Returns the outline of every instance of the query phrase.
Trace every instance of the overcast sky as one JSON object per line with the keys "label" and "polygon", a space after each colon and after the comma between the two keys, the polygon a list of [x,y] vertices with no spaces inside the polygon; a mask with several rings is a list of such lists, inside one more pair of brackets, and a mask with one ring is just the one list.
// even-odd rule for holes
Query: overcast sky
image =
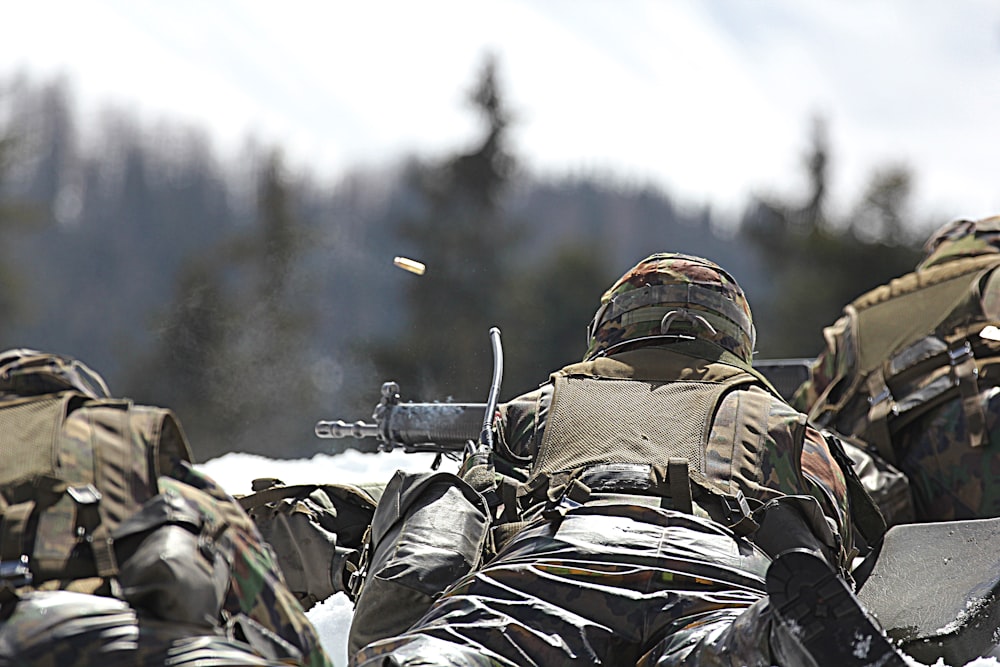
{"label": "overcast sky", "polygon": [[610,171],[624,177],[655,181],[680,200],[737,210],[754,191],[798,192],[803,184],[801,163],[814,113],[827,118],[833,152],[832,177],[835,202],[853,201],[874,169],[892,163],[906,163],[916,172],[917,215],[949,218],[1000,213],[996,119],[1000,101],[1000,3],[990,0],[297,0],[86,0],[0,0],[0,72],[66,73],[85,107],[133,105],[149,121],[170,118],[206,126],[224,153],[250,133],[285,147],[291,162],[334,177],[353,165],[377,165],[408,152],[447,151],[473,136],[475,126],[464,100],[487,50],[498,54],[503,88],[520,121],[515,127],[516,149],[530,168],[544,172]]}

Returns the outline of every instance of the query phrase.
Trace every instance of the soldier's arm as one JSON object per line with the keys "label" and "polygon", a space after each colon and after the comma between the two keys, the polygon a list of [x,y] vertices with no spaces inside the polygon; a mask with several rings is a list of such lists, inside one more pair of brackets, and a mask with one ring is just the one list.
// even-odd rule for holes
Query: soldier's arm
{"label": "soldier's arm", "polygon": [[794,393],[790,402],[793,407],[802,413],[809,414],[815,404],[844,371],[844,366],[849,363],[848,355],[844,347],[844,337],[848,322],[845,317],[823,330],[824,346],[811,365],[809,376]]}

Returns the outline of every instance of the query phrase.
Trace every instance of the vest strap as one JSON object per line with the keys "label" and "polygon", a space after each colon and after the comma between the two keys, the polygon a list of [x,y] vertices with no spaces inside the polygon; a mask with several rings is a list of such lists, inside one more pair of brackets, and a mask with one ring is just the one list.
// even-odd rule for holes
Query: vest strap
{"label": "vest strap", "polygon": [[288,498],[304,497],[319,488],[319,484],[299,484],[286,486],[280,485],[269,487],[235,499],[247,513],[266,504],[279,501]]}
{"label": "vest strap", "polygon": [[726,526],[736,534],[740,536],[745,536],[754,532],[759,528],[759,524],[753,519],[749,503],[741,490],[737,489],[735,495],[721,494],[717,496],[725,513]]}
{"label": "vest strap", "polygon": [[2,517],[0,517],[0,561],[18,561],[25,552],[23,540],[29,518],[35,507],[35,500],[29,500],[24,502],[7,506],[3,510]]}
{"label": "vest strap", "polygon": [[[673,457],[668,460],[668,483],[670,491],[670,507],[676,510],[691,514],[693,510],[688,461],[683,458]],[[664,497],[663,501],[668,500]]]}

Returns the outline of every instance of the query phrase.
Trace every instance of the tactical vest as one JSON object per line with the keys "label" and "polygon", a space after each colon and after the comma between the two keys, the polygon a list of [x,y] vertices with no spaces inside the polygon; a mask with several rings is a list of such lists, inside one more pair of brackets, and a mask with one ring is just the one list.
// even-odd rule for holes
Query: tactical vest
{"label": "tactical vest", "polygon": [[[755,468],[754,461],[768,427],[769,407],[775,395],[761,376],[737,369],[713,380],[659,381],[598,377],[585,362],[553,374],[553,396],[539,448],[524,488],[530,493],[540,489],[560,492],[578,480],[591,491],[611,493],[645,493],[669,498],[669,507],[685,511],[704,509],[706,514],[738,531],[751,530],[750,510],[742,490],[762,483],[759,479],[744,479]],[[709,441],[719,406],[727,393],[756,386],[761,389],[741,393],[739,410],[727,425],[727,436]],[[703,501],[692,504],[692,489]]]}
{"label": "tactical vest", "polygon": [[969,445],[980,446],[986,440],[985,417],[979,393],[984,380],[994,385],[1000,359],[1000,341],[982,334],[987,325],[1000,326],[1000,322],[990,320],[982,310],[981,287],[1000,262],[997,254],[953,260],[925,270],[904,275],[859,297],[844,309],[847,320],[843,350],[837,351],[848,359],[847,370],[832,380],[810,410],[810,416],[816,423],[870,442],[890,463],[896,460],[892,447],[892,436],[921,415],[949,400],[960,399],[966,420]]}
{"label": "tactical vest", "polygon": [[75,589],[90,592],[118,571],[111,532],[157,493],[157,477],[170,473],[176,460],[192,461],[190,449],[176,419],[168,409],[134,405],[130,400],[94,399],[74,391],[0,400],[0,540],[0,560],[7,585],[27,584],[28,570],[32,587],[56,580],[89,580]]}

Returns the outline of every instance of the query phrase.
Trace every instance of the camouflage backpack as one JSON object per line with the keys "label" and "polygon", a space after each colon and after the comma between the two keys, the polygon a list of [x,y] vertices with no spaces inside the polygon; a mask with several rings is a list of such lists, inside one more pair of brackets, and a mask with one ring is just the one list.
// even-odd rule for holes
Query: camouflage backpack
{"label": "camouflage backpack", "polygon": [[892,446],[892,435],[941,403],[958,399],[961,403],[967,424],[970,446],[980,446],[986,439],[986,420],[979,394],[981,384],[994,383],[1000,360],[1000,323],[984,312],[982,297],[984,286],[1000,277],[994,270],[1000,265],[1000,254],[955,258],[905,275],[867,293],[845,307],[838,344],[843,353],[840,369],[809,409],[810,417],[818,424],[872,443],[888,462],[896,461]]}
{"label": "camouflage backpack", "polygon": [[[97,653],[116,664],[111,652],[132,664],[188,664],[187,657],[220,665],[290,664],[329,667],[330,662],[300,605],[288,589],[273,554],[239,504],[216,483],[193,468],[190,448],[178,421],[169,410],[111,398],[101,377],[73,358],[20,349],[0,353],[0,557],[0,664],[12,655],[33,665],[35,652],[53,656],[47,664],[94,664],[85,657]],[[78,594],[77,601],[62,605],[66,618],[55,631],[36,623],[61,601]],[[125,613],[111,618],[99,611],[114,598]]]}
{"label": "camouflage backpack", "polygon": [[179,461],[191,462],[191,452],[179,423],[168,409],[134,405],[131,401],[110,398],[102,379],[81,363],[69,358],[27,350],[13,350],[0,354],[0,501],[0,559],[6,587],[29,584],[34,588],[67,588],[83,592],[107,590],[107,579],[119,573],[112,532],[157,494],[157,478],[170,472]]}

